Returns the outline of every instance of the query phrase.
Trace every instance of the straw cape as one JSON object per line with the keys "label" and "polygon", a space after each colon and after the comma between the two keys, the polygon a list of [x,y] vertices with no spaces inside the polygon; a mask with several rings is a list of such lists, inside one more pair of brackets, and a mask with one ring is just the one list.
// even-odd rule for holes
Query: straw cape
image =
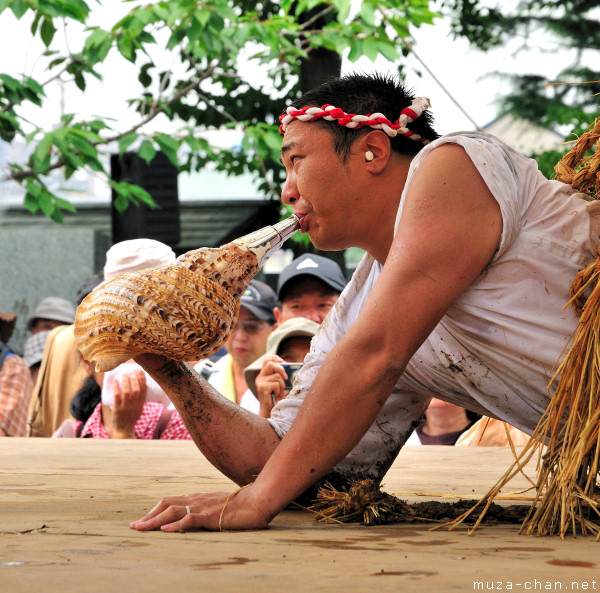
{"label": "straw cape", "polygon": [[[591,264],[577,274],[570,288],[571,299],[566,306],[573,306],[579,321],[566,354],[559,364],[549,386],[559,379],[555,391],[529,442],[506,473],[483,499],[489,505],[499,491],[532,457],[535,452],[539,451],[538,474],[535,499],[521,527],[521,533],[535,535],[559,535],[562,539],[568,533],[594,534],[600,542],[600,500],[597,482],[600,452],[600,252]],[[600,198],[600,152],[597,147],[600,136],[600,116],[555,167],[556,179],[571,185],[575,190],[588,194],[590,200]]]}
{"label": "straw cape", "polygon": [[[600,251],[591,264],[576,275],[570,288],[571,300],[565,306],[573,306],[579,320],[565,355],[557,367],[549,386],[557,381],[555,391],[529,442],[518,455],[508,436],[515,458],[514,463],[484,497],[459,516],[441,526],[452,529],[464,521],[472,522],[472,516],[479,514],[469,532],[475,530],[488,512],[495,508],[494,500],[501,490],[538,453],[538,482],[531,482],[535,490],[534,500],[523,521],[520,532],[524,534],[541,535],[592,534],[600,541],[600,491],[597,484],[600,452]],[[372,485],[368,488],[352,486],[347,492],[340,492],[326,484],[320,490],[311,510],[320,518],[343,522],[377,523],[401,520],[408,515],[406,507],[400,507],[387,495],[375,492]],[[597,146],[600,135],[600,116],[555,167],[557,179],[588,195],[590,200],[600,199],[600,151]]]}

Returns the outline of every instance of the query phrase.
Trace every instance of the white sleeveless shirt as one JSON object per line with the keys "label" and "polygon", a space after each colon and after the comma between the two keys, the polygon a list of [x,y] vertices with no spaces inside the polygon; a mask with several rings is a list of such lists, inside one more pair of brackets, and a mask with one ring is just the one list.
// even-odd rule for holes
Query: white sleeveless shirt
{"label": "white sleeveless shirt", "polygon": [[[431,395],[505,421],[528,433],[532,432],[549,401],[550,393],[547,387],[557,362],[562,356],[577,322],[571,307],[563,308],[569,299],[569,288],[576,273],[594,258],[600,241],[600,202],[588,201],[565,184],[547,179],[539,172],[536,162],[518,153],[491,135],[479,133],[459,133],[442,137],[428,145],[413,159],[397,215],[396,230],[402,215],[407,188],[430,152],[442,144],[452,143],[462,146],[478,170],[500,207],[503,223],[502,234],[494,256],[481,274],[451,307],[412,358],[378,418],[358,445],[336,469],[344,473],[381,478],[420,419]],[[357,318],[381,271],[381,265],[367,254],[313,341],[310,353],[291,393],[274,408],[270,422],[281,438],[287,432],[324,358]]]}

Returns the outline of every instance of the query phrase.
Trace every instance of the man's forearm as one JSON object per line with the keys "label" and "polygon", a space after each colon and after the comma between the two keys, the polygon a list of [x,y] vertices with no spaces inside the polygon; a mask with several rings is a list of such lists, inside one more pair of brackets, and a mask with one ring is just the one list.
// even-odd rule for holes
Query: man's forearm
{"label": "man's forearm", "polygon": [[278,437],[266,419],[241,408],[220,395],[210,384],[191,369],[188,365],[152,355],[143,355],[136,358],[137,362],[158,382],[176,407],[196,445],[205,457],[219,470],[238,484],[243,485],[253,481],[280,442]]}

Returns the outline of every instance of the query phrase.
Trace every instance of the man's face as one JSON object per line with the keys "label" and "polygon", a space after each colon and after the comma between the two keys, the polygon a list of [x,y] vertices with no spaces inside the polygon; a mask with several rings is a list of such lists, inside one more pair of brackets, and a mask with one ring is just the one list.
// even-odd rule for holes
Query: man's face
{"label": "man's face", "polygon": [[316,278],[308,276],[302,276],[295,280],[290,280],[293,284],[285,294],[280,307],[275,309],[275,315],[279,324],[296,317],[303,317],[320,324],[338,299],[339,293],[335,292],[326,284],[322,281]]}
{"label": "man's face", "polygon": [[247,309],[241,306],[239,317],[235,328],[228,340],[226,346],[227,350],[239,365],[244,367],[249,365],[265,353],[266,349],[266,341],[273,328],[268,322],[259,319]]}
{"label": "man's face", "polygon": [[352,154],[345,163],[341,161],[339,156],[334,150],[330,134],[318,124],[295,121],[288,126],[283,140],[281,158],[287,172],[287,176],[281,196],[284,203],[293,205],[294,213],[300,217],[302,224],[301,232],[307,232],[314,246],[326,250],[339,250],[352,246],[355,239],[352,235],[349,217],[354,213],[354,204],[364,196],[357,176],[360,172],[357,155]]}
{"label": "man's face", "polygon": [[288,338],[282,341],[278,349],[277,354],[286,362],[303,362],[310,349],[311,338],[307,336],[293,336],[295,337]]}

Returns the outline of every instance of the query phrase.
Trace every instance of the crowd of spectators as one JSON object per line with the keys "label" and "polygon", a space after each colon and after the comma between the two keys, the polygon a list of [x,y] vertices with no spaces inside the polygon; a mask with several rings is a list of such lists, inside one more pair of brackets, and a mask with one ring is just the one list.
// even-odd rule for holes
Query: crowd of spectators
{"label": "crowd of spectators", "polygon": [[[184,422],[160,386],[133,359],[106,373],[98,373],[77,351],[74,335],[75,305],[67,300],[51,295],[40,302],[26,324],[30,333],[21,356],[11,350],[8,344],[16,323],[16,315],[0,312],[0,436],[84,438],[191,439]],[[253,279],[242,297],[239,318],[224,347],[215,356],[188,363],[227,399],[256,414],[268,418],[273,407],[289,393],[293,376],[309,351],[312,338],[344,289],[347,279],[337,263],[326,257],[310,253],[297,257],[281,271],[275,290],[263,282]],[[433,398],[429,407],[407,444],[478,445],[508,445],[507,432],[501,423]],[[151,239],[135,239],[116,244],[108,250],[103,273],[86,280],[75,296],[77,305],[97,286],[124,273],[171,263],[176,256],[170,247]],[[527,436],[509,426],[516,444],[525,444]]]}

